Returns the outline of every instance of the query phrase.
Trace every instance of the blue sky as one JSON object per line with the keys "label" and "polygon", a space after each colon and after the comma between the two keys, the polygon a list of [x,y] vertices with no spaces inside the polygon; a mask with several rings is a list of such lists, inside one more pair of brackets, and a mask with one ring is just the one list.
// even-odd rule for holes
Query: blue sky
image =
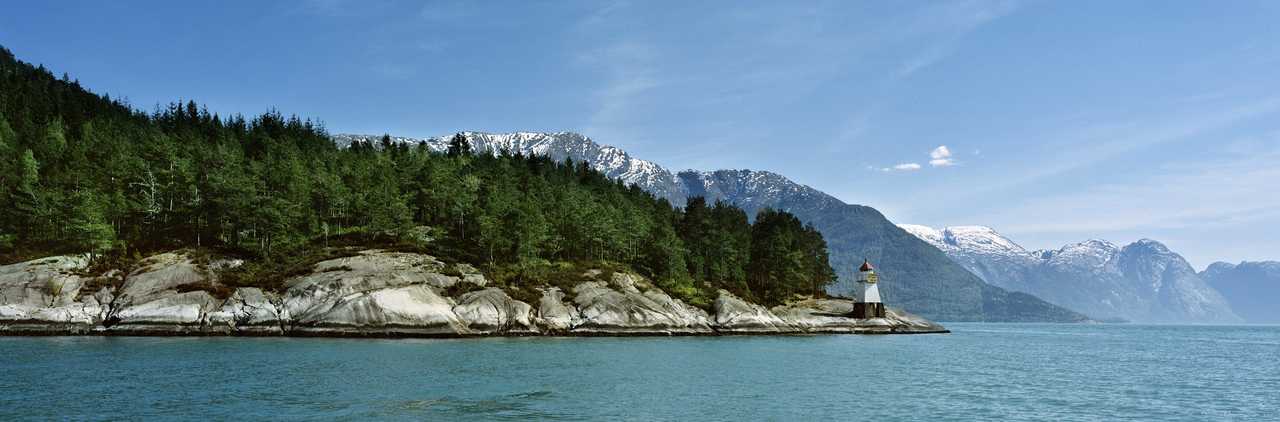
{"label": "blue sky", "polygon": [[1123,243],[1146,237],[1164,241],[1200,268],[1216,260],[1280,259],[1280,24],[1280,2],[963,1],[959,2],[680,2],[676,1],[488,2],[9,2],[0,16],[0,42],[24,59],[76,77],[93,90],[127,98],[142,109],[179,98],[196,100],[221,113],[257,113],[272,107],[325,121],[331,131],[431,136],[458,131],[577,131],[673,169],[749,168],[775,171],[851,202],[875,206],[896,222],[938,225],[990,225],[1033,250],[1097,237]]}

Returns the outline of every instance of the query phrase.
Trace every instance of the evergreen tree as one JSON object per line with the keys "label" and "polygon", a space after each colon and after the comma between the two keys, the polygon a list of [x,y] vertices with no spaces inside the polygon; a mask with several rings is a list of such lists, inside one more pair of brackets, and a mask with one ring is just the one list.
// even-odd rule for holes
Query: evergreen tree
{"label": "evergreen tree", "polygon": [[592,169],[589,163],[501,152],[475,155],[470,142],[461,132],[449,139],[446,153],[394,143],[386,134],[373,144],[362,140],[342,149],[334,145],[321,124],[272,111],[250,119],[237,115],[220,118],[192,101],[176,102],[146,114],[51,75],[48,70],[21,63],[0,47],[0,201],[0,246],[31,255],[77,252],[101,253],[116,248],[147,252],[190,246],[219,248],[267,260],[311,248],[324,248],[334,236],[362,233],[344,238],[382,246],[418,238],[418,226],[430,226],[433,247],[450,258],[485,264],[492,269],[536,267],[551,261],[583,261],[587,264],[636,269],[687,302],[708,307],[716,288],[775,304],[794,294],[817,293],[833,279],[822,236],[786,212],[766,210],[750,225],[745,213],[734,205],[694,198],[682,209]]}
{"label": "evergreen tree", "polygon": [[93,253],[102,253],[108,251],[114,246],[115,234],[111,225],[106,221],[102,202],[93,194],[87,191],[75,191],[69,199],[64,219],[67,230],[65,237],[74,241],[77,249]]}
{"label": "evergreen tree", "polygon": [[472,149],[470,143],[462,133],[457,133],[449,140],[447,152],[449,156],[457,157],[471,155],[472,153]]}

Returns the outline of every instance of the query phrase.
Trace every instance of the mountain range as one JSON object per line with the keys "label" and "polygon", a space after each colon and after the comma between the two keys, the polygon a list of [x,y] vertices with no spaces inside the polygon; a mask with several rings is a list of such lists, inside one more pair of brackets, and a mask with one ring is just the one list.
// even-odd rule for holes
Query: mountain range
{"label": "mountain range", "polygon": [[1211,286],[1217,289],[1231,304],[1236,313],[1251,323],[1280,323],[1280,306],[1277,306],[1277,298],[1280,298],[1280,262],[1271,261],[1243,262],[1236,264],[1217,262],[1210,265],[1198,275]]}
{"label": "mountain range", "polygon": [[[950,321],[1044,321],[1065,322],[1086,320],[1085,316],[1046,302],[1030,294],[1010,291],[987,283],[934,247],[895,225],[872,207],[845,203],[834,197],[771,172],[750,170],[687,171],[673,172],[652,162],[633,157],[619,148],[599,144],[580,134],[569,132],[544,133],[522,132],[499,134],[476,132],[461,132],[476,153],[497,153],[503,151],[528,155],[543,155],[559,160],[585,161],[594,169],[628,184],[640,187],[681,207],[690,196],[704,196],[710,201],[725,201],[741,207],[751,216],[763,208],[785,210],[817,228],[827,240],[831,263],[841,281],[830,290],[837,294],[848,293],[856,266],[866,258],[878,264],[883,282],[881,292],[887,302],[935,320]],[[437,151],[446,151],[451,136],[428,138],[391,137],[391,142],[419,144]],[[359,142],[379,143],[382,136],[341,134],[332,136],[339,147]]]}
{"label": "mountain range", "polygon": [[1184,258],[1157,241],[1145,239],[1120,247],[1106,240],[1090,240],[1064,246],[1058,249],[1029,251],[991,228],[979,226],[962,226],[937,229],[924,226],[904,224],[900,226],[944,252],[952,259],[989,283],[1010,290],[1029,293],[1050,302],[1095,318],[1160,323],[1190,322],[1201,323],[1228,323],[1242,321],[1224,296],[1197,273]]}

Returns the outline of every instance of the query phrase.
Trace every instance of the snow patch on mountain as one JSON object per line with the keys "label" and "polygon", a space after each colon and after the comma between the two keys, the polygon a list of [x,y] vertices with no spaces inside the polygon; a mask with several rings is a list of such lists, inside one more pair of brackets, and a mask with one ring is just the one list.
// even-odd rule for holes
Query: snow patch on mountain
{"label": "snow patch on mountain", "polygon": [[1092,240],[1066,245],[1054,250],[1027,251],[1012,240],[986,226],[961,226],[936,229],[926,226],[902,224],[903,229],[943,251],[953,260],[993,285],[1033,294],[1050,302],[1097,318],[1117,318],[1143,322],[1234,322],[1239,320],[1221,294],[1203,281],[1183,258],[1158,241],[1146,238],[1122,247],[1104,240]]}
{"label": "snow patch on mountain", "polygon": [[[584,135],[572,132],[554,132],[550,133],[532,132],[492,133],[467,131],[461,133],[476,153],[500,154],[505,152],[515,154],[544,156],[560,161],[571,159],[577,162],[586,162],[595,170],[627,184],[640,187],[679,206],[685,204],[688,191],[673,173],[650,161],[634,158],[620,148],[599,144]],[[391,141],[396,144],[423,145],[435,152],[446,152],[453,135],[426,138],[390,137]],[[356,142],[367,142],[377,146],[383,136],[351,134],[333,135],[334,142],[340,147],[347,147]]]}
{"label": "snow patch on mountain", "polygon": [[942,250],[960,250],[972,253],[1016,255],[1030,255],[1027,251],[1015,242],[992,229],[984,226],[959,226],[949,227],[939,230],[927,226],[907,224],[898,224],[901,228]]}

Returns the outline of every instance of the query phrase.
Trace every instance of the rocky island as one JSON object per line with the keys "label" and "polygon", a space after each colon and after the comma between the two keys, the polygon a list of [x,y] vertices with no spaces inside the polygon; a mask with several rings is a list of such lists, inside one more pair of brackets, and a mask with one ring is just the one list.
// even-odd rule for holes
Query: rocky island
{"label": "rocky island", "polygon": [[191,336],[218,335],[279,336],[398,337],[708,335],[739,334],[862,334],[945,333],[945,327],[899,310],[889,309],[884,318],[857,319],[844,316],[852,310],[851,300],[809,297],[771,308],[743,300],[721,289],[709,312],[676,299],[642,276],[625,272],[589,271],[569,288],[551,287],[537,289],[537,296],[520,300],[490,282],[471,265],[446,263],[426,254],[367,249],[348,256],[317,262],[308,272],[287,279],[279,292],[253,287],[229,287],[220,282],[217,269],[241,265],[235,260],[215,260],[202,264],[183,251],[146,256],[130,273],[85,274],[88,260],[80,256],[57,256],[0,266],[0,335],[158,335]]}

